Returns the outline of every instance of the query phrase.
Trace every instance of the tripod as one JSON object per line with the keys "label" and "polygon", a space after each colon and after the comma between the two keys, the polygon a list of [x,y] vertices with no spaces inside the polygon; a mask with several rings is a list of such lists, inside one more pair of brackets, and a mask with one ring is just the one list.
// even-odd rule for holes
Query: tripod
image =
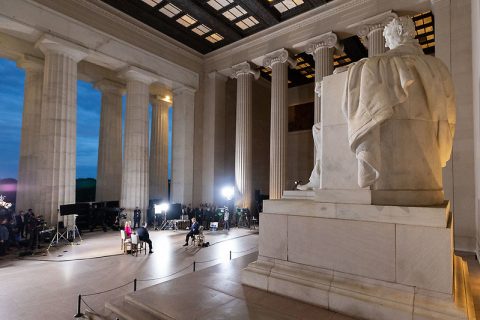
{"label": "tripod", "polygon": [[74,242],[77,234],[80,239],[80,241],[83,241],[78,228],[76,224],[76,215],[74,215],[73,224],[74,225],[67,225],[64,232],[61,233],[60,230],[59,225],[60,227],[60,221],[57,221],[57,228],[55,236],[52,239],[47,249],[47,251],[49,250],[51,246],[57,245],[60,240],[62,239],[69,243],[68,237],[71,231],[72,233],[73,231],[73,237],[72,235],[73,240],[71,243],[72,246]]}

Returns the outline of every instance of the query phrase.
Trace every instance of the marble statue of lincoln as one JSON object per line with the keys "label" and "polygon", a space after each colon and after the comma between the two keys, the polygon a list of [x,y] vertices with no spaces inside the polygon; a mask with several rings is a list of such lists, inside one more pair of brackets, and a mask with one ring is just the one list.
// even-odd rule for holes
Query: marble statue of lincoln
{"label": "marble statue of lincoln", "polygon": [[[436,193],[432,202],[443,202],[442,168],[450,158],[456,119],[454,88],[451,76],[446,66],[437,58],[425,54],[415,38],[415,25],[409,17],[399,17],[391,21],[384,29],[385,45],[391,49],[382,55],[363,59],[349,66],[345,86],[342,110],[347,120],[348,128],[348,139],[351,150],[355,152],[358,163],[358,185],[376,190],[403,191],[408,190],[418,190]],[[320,182],[311,180],[309,184],[298,187],[305,190],[318,188]],[[318,177],[319,168],[314,169],[313,177]]]}

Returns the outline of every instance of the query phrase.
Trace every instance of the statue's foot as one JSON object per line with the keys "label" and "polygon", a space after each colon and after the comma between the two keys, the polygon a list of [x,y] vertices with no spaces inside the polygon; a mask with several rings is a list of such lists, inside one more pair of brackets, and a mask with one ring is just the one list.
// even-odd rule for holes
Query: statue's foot
{"label": "statue's foot", "polygon": [[313,185],[310,183],[306,183],[308,184],[301,185],[297,185],[297,189],[302,191],[313,190]]}

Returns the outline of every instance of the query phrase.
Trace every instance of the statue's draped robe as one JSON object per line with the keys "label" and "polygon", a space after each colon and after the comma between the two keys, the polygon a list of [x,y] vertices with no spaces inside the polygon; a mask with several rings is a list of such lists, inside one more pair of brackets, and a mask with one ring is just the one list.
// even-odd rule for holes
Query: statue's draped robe
{"label": "statue's draped robe", "polygon": [[[373,186],[385,173],[396,169],[384,163],[382,168],[382,157],[391,159],[395,164],[395,155],[388,154],[397,152],[401,160],[403,152],[418,152],[419,165],[411,164],[427,171],[438,163],[437,167],[441,169],[450,158],[455,126],[455,108],[454,89],[450,73],[444,64],[437,58],[425,55],[417,44],[409,45],[401,45],[383,55],[361,60],[349,67],[343,104],[343,111],[348,123],[348,136],[350,147],[356,154],[358,161],[358,182],[360,187]],[[441,173],[440,178],[434,177],[427,183],[419,182],[420,188],[431,189],[442,188]],[[390,131],[386,130],[385,140],[381,135],[383,125],[392,118],[403,123]],[[414,141],[394,142],[395,148],[386,152],[383,144],[403,138]],[[399,186],[401,188],[409,188],[408,183]],[[413,175],[410,179],[416,180]]]}

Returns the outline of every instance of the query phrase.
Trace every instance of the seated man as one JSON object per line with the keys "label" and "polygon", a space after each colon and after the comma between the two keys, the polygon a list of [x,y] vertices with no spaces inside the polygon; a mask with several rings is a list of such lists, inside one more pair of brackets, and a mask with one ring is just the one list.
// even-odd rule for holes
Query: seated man
{"label": "seated man", "polygon": [[182,246],[188,246],[188,242],[190,237],[191,237],[193,242],[194,236],[194,235],[199,234],[199,223],[197,222],[195,217],[194,217],[191,219],[192,223],[190,230],[190,231],[186,236],[186,241],[184,245]]}
{"label": "seated man", "polygon": [[149,238],[149,234],[147,228],[147,223],[145,223],[144,226],[136,229],[136,234],[138,235],[139,239],[140,240],[145,242],[148,243],[149,247],[149,254],[153,253],[152,248],[152,242]]}

